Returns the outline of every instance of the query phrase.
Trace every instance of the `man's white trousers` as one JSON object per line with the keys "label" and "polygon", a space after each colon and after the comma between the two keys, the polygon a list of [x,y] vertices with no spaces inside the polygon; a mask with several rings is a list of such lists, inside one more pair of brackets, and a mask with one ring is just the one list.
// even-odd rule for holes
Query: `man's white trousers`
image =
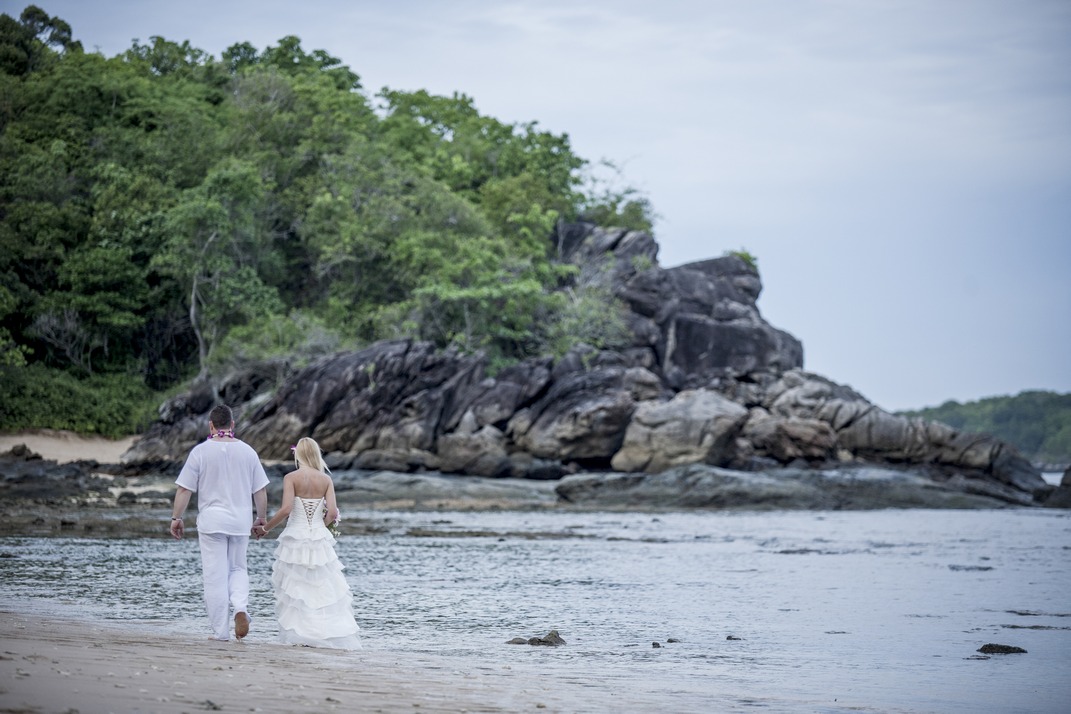
{"label": "man's white trousers", "polygon": [[230,640],[231,607],[234,613],[248,611],[249,583],[246,556],[249,536],[238,536],[215,533],[199,533],[204,589],[204,599],[210,624],[216,639]]}

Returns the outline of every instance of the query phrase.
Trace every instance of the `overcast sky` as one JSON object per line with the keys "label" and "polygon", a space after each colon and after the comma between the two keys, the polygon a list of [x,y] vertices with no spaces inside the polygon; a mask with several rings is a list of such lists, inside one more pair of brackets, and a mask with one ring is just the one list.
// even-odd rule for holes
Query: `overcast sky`
{"label": "overcast sky", "polygon": [[[853,387],[886,409],[906,409],[1038,389],[1071,392],[1071,4],[1065,0],[307,0],[37,0],[42,9],[67,21],[86,49],[112,56],[155,35],[192,44],[218,57],[229,45],[246,40],[260,49],[294,33],[307,51],[322,48],[351,66],[370,95],[383,88],[469,94],[481,112],[507,122],[537,121],[546,130],[569,135],[575,152],[590,160],[609,159],[623,168],[626,181],[646,193],[660,216],[654,230],[666,268],[743,248],[756,255],[765,288],[758,305],[767,320],[803,340],[806,368]],[[1,11],[17,16],[27,3],[0,0]]]}

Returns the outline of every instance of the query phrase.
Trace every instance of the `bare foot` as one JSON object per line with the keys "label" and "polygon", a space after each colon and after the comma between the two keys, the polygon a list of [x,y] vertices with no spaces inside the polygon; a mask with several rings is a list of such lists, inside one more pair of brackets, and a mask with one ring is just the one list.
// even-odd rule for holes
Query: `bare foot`
{"label": "bare foot", "polygon": [[250,623],[250,619],[245,612],[239,612],[234,615],[235,631],[236,638],[240,640],[248,635]]}

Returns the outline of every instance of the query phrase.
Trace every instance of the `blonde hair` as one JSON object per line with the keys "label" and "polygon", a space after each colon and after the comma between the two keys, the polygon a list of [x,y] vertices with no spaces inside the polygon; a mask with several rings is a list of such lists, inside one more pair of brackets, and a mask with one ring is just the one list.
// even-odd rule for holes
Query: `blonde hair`
{"label": "blonde hair", "polygon": [[330,473],[330,469],[327,466],[323,458],[321,449],[316,441],[311,438],[305,437],[298,440],[294,452],[295,463],[297,467],[306,466],[325,473]]}

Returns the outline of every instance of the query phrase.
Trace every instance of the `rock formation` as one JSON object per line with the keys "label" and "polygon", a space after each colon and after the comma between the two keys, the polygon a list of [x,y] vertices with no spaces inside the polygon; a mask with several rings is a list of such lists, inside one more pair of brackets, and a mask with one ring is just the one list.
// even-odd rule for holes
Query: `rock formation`
{"label": "rock formation", "polygon": [[[818,492],[832,488],[843,495],[845,480],[828,476],[831,468],[877,464],[886,469],[911,465],[914,476],[941,488],[1019,505],[1042,502],[1052,490],[1031,465],[1008,445],[990,437],[959,432],[941,424],[886,413],[848,387],[803,370],[803,349],[798,339],[765,323],[756,306],[762,285],[757,270],[738,256],[728,256],[665,270],[657,265],[657,244],[646,234],[577,224],[559,232],[558,255],[607,285],[625,306],[633,344],[615,351],[598,351],[580,344],[561,360],[530,359],[489,376],[485,358],[408,340],[380,342],[360,351],[332,355],[293,373],[276,389],[273,368],[253,368],[215,384],[223,400],[238,409],[240,434],[267,459],[283,459],[300,436],[314,436],[338,468],[447,472],[479,476],[554,479],[580,473],[558,492],[568,500],[583,499],[583,489],[626,491],[635,499],[643,492],[675,492],[677,505],[689,504],[689,480],[718,481],[718,489],[761,488],[774,503],[796,496],[823,508],[851,502],[848,497],[822,498]],[[182,458],[204,433],[206,414],[212,405],[212,385],[202,384],[161,407],[160,418],[123,458],[128,461]]]}

